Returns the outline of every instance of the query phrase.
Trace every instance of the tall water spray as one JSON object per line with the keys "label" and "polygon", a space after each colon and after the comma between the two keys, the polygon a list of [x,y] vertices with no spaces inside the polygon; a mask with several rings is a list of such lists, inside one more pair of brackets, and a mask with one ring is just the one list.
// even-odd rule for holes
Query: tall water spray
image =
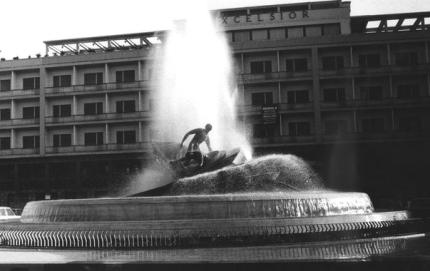
{"label": "tall water spray", "polygon": [[[223,32],[218,29],[208,10],[198,5],[194,5],[192,11],[186,19],[174,22],[173,30],[169,33],[165,43],[157,57],[161,61],[156,65],[157,91],[158,98],[156,128],[159,136],[156,140],[179,142],[185,133],[194,128],[202,128],[208,123],[212,124],[213,129],[210,133],[210,138],[213,149],[227,149],[240,147],[249,160],[251,151],[243,129],[238,126],[235,108],[235,97],[237,88],[232,67],[231,54]],[[207,147],[202,145],[202,151]]]}

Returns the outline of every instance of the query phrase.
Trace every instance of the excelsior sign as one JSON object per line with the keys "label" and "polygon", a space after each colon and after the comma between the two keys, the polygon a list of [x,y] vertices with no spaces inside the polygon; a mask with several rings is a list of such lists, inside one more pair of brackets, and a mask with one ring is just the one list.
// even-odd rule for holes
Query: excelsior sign
{"label": "excelsior sign", "polygon": [[253,15],[249,14],[244,16],[235,16],[231,17],[229,16],[225,16],[221,17],[222,21],[222,24],[230,24],[249,23],[253,23],[265,21],[291,20],[309,18],[308,11],[292,11],[290,12],[274,12],[266,14],[257,14]]}

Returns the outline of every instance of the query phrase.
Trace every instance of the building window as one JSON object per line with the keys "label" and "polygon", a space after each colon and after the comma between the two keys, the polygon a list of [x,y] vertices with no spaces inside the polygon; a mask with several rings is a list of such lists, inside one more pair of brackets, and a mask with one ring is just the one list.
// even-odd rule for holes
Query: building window
{"label": "building window", "polygon": [[40,116],[40,107],[24,107],[23,110],[23,118],[26,119],[39,118]]}
{"label": "building window", "polygon": [[89,145],[103,145],[103,132],[95,132],[91,133],[85,133],[84,136],[84,144],[88,146]]}
{"label": "building window", "polygon": [[10,120],[11,118],[11,109],[7,108],[8,109],[0,109],[0,120]]}
{"label": "building window", "polygon": [[136,143],[136,132],[134,131],[117,131],[116,136],[117,134],[117,144],[129,144]]}
{"label": "building window", "polygon": [[287,103],[291,103],[289,104],[296,103],[308,103],[309,101],[309,92],[306,90],[301,90],[299,91],[288,91],[287,94]]}
{"label": "building window", "polygon": [[11,80],[7,79],[8,80],[0,80],[0,91],[10,91],[11,89]]}
{"label": "building window", "polygon": [[32,78],[23,78],[23,89],[39,89],[40,87],[40,77],[36,77]]}
{"label": "building window", "polygon": [[103,84],[103,73],[101,72],[99,73],[88,73],[84,74],[84,84],[87,85],[94,85]]}
{"label": "building window", "polygon": [[308,71],[308,62],[306,58],[302,58],[300,59],[287,59],[286,62],[286,68],[287,72]]}
{"label": "building window", "polygon": [[405,99],[412,98],[416,98],[420,97],[420,90],[419,85],[398,85],[398,98]]}
{"label": "building window", "polygon": [[133,70],[128,70],[124,71],[117,71],[116,74],[116,81],[117,83],[130,82],[134,82],[135,80],[135,71]]}
{"label": "building window", "polygon": [[322,26],[322,35],[325,36],[331,36],[340,35],[341,33],[340,24],[326,24]]}
{"label": "building window", "polygon": [[304,35],[306,37],[317,37],[322,36],[322,27],[320,26],[308,26],[304,28],[306,29],[305,30]]}
{"label": "building window", "polygon": [[396,65],[414,65],[418,64],[418,56],[417,52],[406,52],[404,53],[396,53]]}
{"label": "building window", "polygon": [[22,137],[23,141],[23,148],[39,148],[40,146],[40,136],[24,136]]}
{"label": "building window", "polygon": [[103,104],[102,102],[99,102],[95,103],[85,103],[84,106],[84,115],[94,115],[103,114]]}
{"label": "building window", "polygon": [[344,57],[342,56],[332,56],[328,57],[322,57],[322,68],[325,69],[339,69],[344,68]]}
{"label": "building window", "polygon": [[324,92],[324,101],[345,101],[346,97],[345,96],[345,89],[343,88],[334,88],[330,89],[324,89],[323,94]]}
{"label": "building window", "polygon": [[383,99],[383,94],[382,87],[380,86],[373,86],[371,87],[361,87],[360,90],[361,95],[361,99],[373,100],[374,99]]}
{"label": "building window", "polygon": [[359,55],[359,67],[380,67],[381,65],[381,63],[380,54],[367,54],[365,55]]}
{"label": "building window", "polygon": [[271,137],[275,136],[275,127],[271,126],[267,126],[263,124],[254,124],[253,127],[253,137],[258,137],[256,138],[265,137]]}
{"label": "building window", "polygon": [[400,118],[399,119],[399,130],[402,131],[406,132],[413,131],[419,131],[422,129],[421,122],[421,118],[419,117],[402,117]]}
{"label": "building window", "polygon": [[117,101],[116,104],[116,112],[119,113],[124,113],[135,112],[135,102],[134,100],[130,100],[128,101]]}
{"label": "building window", "polygon": [[379,118],[375,118],[373,119],[362,119],[362,131],[365,133],[370,133],[383,132],[384,130],[384,119]]}
{"label": "building window", "polygon": [[56,87],[67,87],[71,86],[71,75],[62,75],[60,76],[53,76],[53,86]]}
{"label": "building window", "polygon": [[342,134],[346,134],[347,130],[347,128],[346,121],[342,120],[333,120],[331,121],[325,121],[325,133],[329,135],[335,135]]}
{"label": "building window", "polygon": [[232,32],[232,42],[243,42],[250,41],[251,36],[251,32],[249,31],[236,31]]}
{"label": "building window", "polygon": [[251,74],[272,73],[272,68],[271,61],[258,61],[256,62],[251,62]]}
{"label": "building window", "polygon": [[71,134],[54,134],[53,137],[53,146],[56,147],[64,147],[71,146],[72,136]]}
{"label": "building window", "polygon": [[288,125],[289,131],[289,135],[292,136],[310,135],[310,122],[290,122]]}
{"label": "building window", "polygon": [[272,92],[261,92],[259,93],[252,93],[251,95],[252,101],[252,105],[260,105],[273,104],[273,96]]}
{"label": "building window", "polygon": [[305,35],[305,29],[302,27],[291,27],[286,29],[286,37],[289,38],[297,38],[304,37]]}
{"label": "building window", "polygon": [[270,39],[270,35],[269,30],[265,29],[261,30],[255,30],[251,31],[251,40],[265,40]]}
{"label": "building window", "polygon": [[11,147],[11,138],[9,137],[0,137],[0,149],[3,150],[10,149]]}
{"label": "building window", "polygon": [[71,116],[71,105],[69,104],[67,105],[54,105],[53,108],[53,116],[56,117],[62,117]]}

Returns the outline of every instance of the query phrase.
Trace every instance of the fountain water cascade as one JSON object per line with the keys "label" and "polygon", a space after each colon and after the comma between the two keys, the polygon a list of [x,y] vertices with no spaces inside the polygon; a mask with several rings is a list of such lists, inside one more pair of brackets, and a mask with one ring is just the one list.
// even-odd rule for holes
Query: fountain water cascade
{"label": "fountain water cascade", "polygon": [[[407,235],[422,232],[422,221],[413,217],[406,211],[375,212],[369,197],[364,193],[341,193],[324,190],[321,183],[309,167],[298,158],[280,155],[251,160],[240,166],[177,181],[166,194],[156,197],[137,197],[40,201],[27,203],[20,221],[0,223],[0,247],[43,248],[87,248],[144,249],[161,248],[170,249],[216,247],[253,246],[339,240],[351,240],[398,235]],[[234,111],[228,94],[233,92],[228,64],[216,65],[217,59],[225,60],[226,56],[219,56],[216,51],[219,47],[226,53],[224,44],[213,38],[217,36],[213,31],[206,39],[192,29],[183,36],[173,32],[171,39],[178,51],[171,52],[169,46],[164,54],[168,58],[160,76],[164,76],[167,83],[160,91],[163,97],[168,89],[173,99],[167,99],[165,105],[171,109],[162,108],[159,113],[162,124],[157,128],[164,131],[165,127],[175,127],[174,131],[169,130],[166,134],[174,139],[180,138],[195,125],[213,124],[213,146],[220,148],[238,147],[229,145],[239,144],[242,148],[246,147],[244,133],[236,128]],[[191,37],[211,43],[211,52],[206,48],[204,57],[192,45]],[[193,72],[177,65],[188,61],[194,64]],[[204,64],[215,66],[216,78],[207,77],[212,71],[205,68]],[[222,92],[222,97],[214,96],[218,89],[229,89]],[[181,57],[190,49],[194,56]],[[206,18],[198,21],[208,29]],[[221,77],[227,77],[224,83],[220,83]],[[197,61],[205,58],[204,63]],[[211,61],[206,59],[215,56]]]}

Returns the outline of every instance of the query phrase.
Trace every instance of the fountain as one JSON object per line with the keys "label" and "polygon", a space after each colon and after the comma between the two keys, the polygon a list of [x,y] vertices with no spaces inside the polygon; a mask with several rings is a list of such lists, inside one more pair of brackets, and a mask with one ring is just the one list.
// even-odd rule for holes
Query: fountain
{"label": "fountain", "polygon": [[[92,254],[91,261],[98,262],[112,250],[146,250],[146,254],[137,257],[141,261],[156,261],[157,255],[161,261],[194,262],[185,255],[199,255],[199,260],[205,262],[222,260],[228,262],[258,260],[262,251],[273,253],[266,257],[276,261],[291,259],[326,259],[336,254],[345,257],[357,257],[374,253],[389,253],[405,248],[404,239],[390,238],[394,236],[415,236],[424,232],[421,219],[414,218],[406,211],[375,212],[367,193],[342,193],[326,190],[317,174],[301,159],[292,155],[274,155],[250,159],[250,151],[244,131],[236,122],[234,111],[234,89],[224,43],[220,43],[217,31],[209,31],[208,18],[199,18],[197,22],[207,29],[199,32],[192,28],[188,32],[184,23],[179,24],[163,54],[167,61],[161,68],[159,88],[163,102],[158,113],[156,129],[162,132],[162,138],[167,141],[181,138],[185,132],[194,127],[188,125],[211,123],[215,126],[211,138],[213,145],[222,148],[240,147],[249,161],[242,164],[178,180],[170,184],[157,197],[126,197],[28,202],[19,221],[0,224],[0,248],[78,248],[82,251],[98,250]],[[215,79],[207,75],[212,73],[202,67],[198,50],[192,46],[193,38],[200,38],[199,47],[209,46],[215,50],[204,56],[213,57],[213,61],[204,60],[215,66]],[[195,69],[191,73],[183,67],[184,62],[191,62]],[[327,242],[337,242],[348,240],[353,242],[328,245]],[[223,48],[222,56],[218,55],[216,48]],[[209,33],[206,38],[195,33]],[[373,238],[389,238],[375,242]],[[242,250],[234,250],[238,247],[247,248]]]}

